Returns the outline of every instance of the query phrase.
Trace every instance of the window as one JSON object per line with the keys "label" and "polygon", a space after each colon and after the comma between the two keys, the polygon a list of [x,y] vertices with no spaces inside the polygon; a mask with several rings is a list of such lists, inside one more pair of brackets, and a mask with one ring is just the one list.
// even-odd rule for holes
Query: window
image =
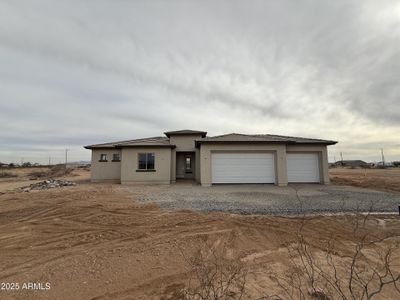
{"label": "window", "polygon": [[189,156],[185,158],[185,169],[186,173],[191,173],[192,171],[191,161],[191,157]]}
{"label": "window", "polygon": [[100,160],[98,161],[102,162],[106,162],[107,160],[107,154],[100,154]]}
{"label": "window", "polygon": [[119,162],[120,160],[120,154],[118,153],[114,153],[113,156],[112,161],[115,162]]}
{"label": "window", "polygon": [[154,170],[155,162],[155,157],[154,153],[139,153],[138,156],[138,170]]}

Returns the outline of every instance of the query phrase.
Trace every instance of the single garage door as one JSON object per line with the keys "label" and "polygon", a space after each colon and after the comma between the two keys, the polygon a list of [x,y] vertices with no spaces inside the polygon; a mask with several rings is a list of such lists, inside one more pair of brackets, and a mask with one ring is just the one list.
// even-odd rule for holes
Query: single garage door
{"label": "single garage door", "polygon": [[318,153],[287,153],[287,164],[288,182],[310,182],[308,183],[320,182],[319,157]]}
{"label": "single garage door", "polygon": [[238,153],[212,153],[212,183],[275,183],[275,173],[274,154],[270,153],[246,153],[248,152]]}

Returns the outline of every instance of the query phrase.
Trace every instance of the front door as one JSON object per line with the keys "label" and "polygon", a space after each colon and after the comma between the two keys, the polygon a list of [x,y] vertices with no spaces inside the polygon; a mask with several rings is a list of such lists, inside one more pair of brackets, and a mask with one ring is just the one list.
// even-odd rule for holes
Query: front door
{"label": "front door", "polygon": [[193,178],[193,165],[192,156],[190,155],[186,155],[185,158],[185,178]]}

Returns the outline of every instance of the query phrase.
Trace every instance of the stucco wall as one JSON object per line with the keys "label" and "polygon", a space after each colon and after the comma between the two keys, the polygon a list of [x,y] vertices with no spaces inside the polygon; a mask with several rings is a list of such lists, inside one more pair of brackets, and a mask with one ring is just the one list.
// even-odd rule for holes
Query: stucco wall
{"label": "stucco wall", "polygon": [[201,170],[200,163],[200,149],[196,149],[195,154],[195,178],[196,182],[200,183],[200,174]]}
{"label": "stucco wall", "polygon": [[319,159],[320,173],[321,183],[328,184],[329,184],[329,168],[328,161],[327,146],[325,145],[287,145],[286,150],[288,152],[317,152],[319,155]]}
{"label": "stucco wall", "polygon": [[177,136],[172,135],[171,137],[170,135],[170,142],[171,144],[176,146],[176,151],[194,151],[196,150],[194,141],[201,138],[201,135],[175,135]]}
{"label": "stucco wall", "polygon": [[[120,149],[92,149],[91,168],[91,182],[104,181],[112,181],[119,182],[121,174],[121,162],[112,162],[112,157],[114,153],[119,153],[122,160]],[[100,154],[107,154],[107,162],[100,162]]]}
{"label": "stucco wall", "polygon": [[171,151],[171,167],[170,171],[171,175],[170,174],[171,182],[172,183],[176,183],[176,151],[177,150],[173,149]]}
{"label": "stucco wall", "polygon": [[275,163],[276,185],[287,185],[286,153],[286,146],[283,144],[270,144],[266,145],[258,144],[243,144],[227,143],[221,144],[215,143],[213,144],[201,144],[200,151],[200,178],[202,186],[207,186],[211,185],[212,179],[212,175],[211,156],[212,152],[233,152],[242,151],[267,152],[271,152],[275,154]]}
{"label": "stucco wall", "polygon": [[[92,149],[91,172],[91,179],[93,182],[100,181],[111,181],[125,183],[133,183],[144,184],[148,183],[167,184],[175,182],[176,170],[176,150],[169,148],[144,148],[104,149]],[[320,173],[321,183],[329,184],[329,176],[327,145],[295,145],[273,144],[266,145],[258,144],[238,144],[233,143],[217,144],[202,144],[200,149],[194,148],[194,139],[200,138],[200,136],[185,136],[171,137],[173,142],[178,146],[179,151],[194,151],[196,156],[195,159],[195,180],[206,186],[211,185],[212,178],[211,153],[220,151],[225,152],[240,151],[273,152],[275,155],[275,162],[276,184],[281,185],[287,185],[286,152],[318,152],[320,160]],[[155,172],[137,172],[138,162],[138,153],[146,153],[149,152],[155,153]],[[114,153],[119,153],[122,162],[112,162],[112,157]],[[107,154],[107,162],[98,162],[102,153]]]}
{"label": "stucco wall", "polygon": [[[122,148],[122,154],[123,162],[121,168],[121,183],[124,184],[170,184],[171,180],[171,160],[172,156],[171,152],[171,148],[139,147],[141,148]],[[138,171],[138,153],[155,153],[155,171],[149,172]]]}

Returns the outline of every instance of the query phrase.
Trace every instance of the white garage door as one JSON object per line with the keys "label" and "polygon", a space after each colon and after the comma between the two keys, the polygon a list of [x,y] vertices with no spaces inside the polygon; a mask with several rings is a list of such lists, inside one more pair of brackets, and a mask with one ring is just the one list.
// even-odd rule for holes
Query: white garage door
{"label": "white garage door", "polygon": [[274,155],[271,153],[212,153],[212,183],[275,183],[275,172]]}
{"label": "white garage door", "polygon": [[287,153],[287,164],[288,182],[309,182],[311,183],[316,182],[320,182],[319,169],[319,157],[317,153]]}

